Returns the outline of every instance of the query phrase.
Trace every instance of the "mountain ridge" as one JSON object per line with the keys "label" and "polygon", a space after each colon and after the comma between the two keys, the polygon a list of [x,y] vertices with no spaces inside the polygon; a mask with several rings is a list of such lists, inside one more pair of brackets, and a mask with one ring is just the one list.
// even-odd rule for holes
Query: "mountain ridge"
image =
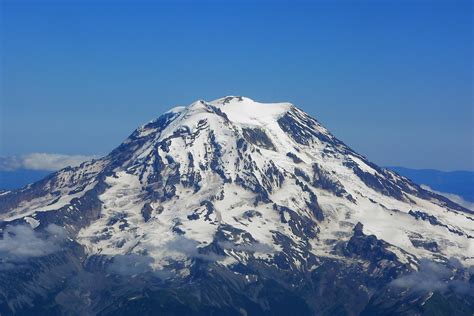
{"label": "mountain ridge", "polygon": [[[18,191],[2,193],[0,197],[0,227],[4,232],[26,224],[25,233],[56,247],[58,243],[66,245],[64,261],[74,261],[81,275],[100,274],[106,289],[126,276],[133,276],[137,290],[150,289],[166,291],[190,284],[193,294],[202,291],[219,292],[223,283],[233,284],[226,295],[204,298],[194,309],[220,312],[246,310],[264,311],[270,306],[269,312],[278,310],[278,303],[263,294],[274,282],[281,296],[291,298],[294,309],[300,304],[306,313],[326,314],[334,307],[350,313],[350,307],[339,301],[327,310],[317,299],[318,279],[335,282],[335,287],[348,293],[357,282],[365,285],[361,292],[364,304],[350,300],[353,309],[362,312],[377,295],[375,289],[389,284],[398,277],[417,271],[425,258],[441,263],[454,271],[465,271],[458,278],[466,283],[467,269],[474,261],[473,212],[422,188],[394,172],[378,167],[337,139],[317,121],[290,103],[262,104],[247,98],[229,96],[209,102],[199,100],[186,107],[177,107],[138,128],[124,142],[105,157],[84,163],[77,167],[64,169]],[[113,305],[118,300],[127,306],[134,306],[121,291],[115,292],[113,300],[81,278],[82,293],[94,292],[105,301],[84,305],[88,313],[117,312]],[[8,289],[2,288],[4,311],[27,307],[29,297],[13,299]],[[58,294],[68,303],[79,299],[67,285],[55,294],[56,307],[67,311],[67,303],[57,303]],[[4,264],[30,262],[11,249]],[[27,283],[19,283],[46,296],[49,292]],[[354,272],[358,281],[350,281],[344,269]],[[51,232],[68,237],[62,239],[46,237]],[[4,246],[21,236],[21,232],[12,239],[2,239]],[[40,276],[52,270],[31,270]],[[178,300],[193,301],[180,293]],[[334,296],[323,291],[322,299]],[[409,305],[402,294],[398,301]],[[168,308],[178,308],[174,299]],[[383,280],[378,287],[374,285],[375,280]],[[153,300],[140,303],[156,305]],[[305,286],[313,289],[300,293]],[[41,255],[33,260],[44,260]]]}

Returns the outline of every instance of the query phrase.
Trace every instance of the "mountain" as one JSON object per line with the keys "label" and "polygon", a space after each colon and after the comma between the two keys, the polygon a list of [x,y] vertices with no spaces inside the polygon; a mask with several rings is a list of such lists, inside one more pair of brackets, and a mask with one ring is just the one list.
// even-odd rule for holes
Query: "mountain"
{"label": "mountain", "polygon": [[[414,169],[402,167],[386,167],[387,169],[392,170],[416,183],[428,186],[430,190],[444,196],[461,205],[472,210],[472,206],[474,203],[474,172],[470,171],[453,171],[449,172],[431,169]],[[15,190],[34,182],[40,180],[51,173],[52,171],[43,170],[21,169],[16,170],[0,171],[0,190]]]}
{"label": "mountain", "polygon": [[430,192],[392,171],[380,168],[352,150],[306,113],[289,103],[263,104],[244,97],[226,97],[210,102],[199,100],[186,107],[177,107],[139,128],[107,156],[56,172],[42,180],[16,191],[0,193],[0,261],[0,313],[26,315],[82,314],[87,315],[377,315],[426,315],[441,311],[454,315],[473,314],[474,213],[441,196]]}

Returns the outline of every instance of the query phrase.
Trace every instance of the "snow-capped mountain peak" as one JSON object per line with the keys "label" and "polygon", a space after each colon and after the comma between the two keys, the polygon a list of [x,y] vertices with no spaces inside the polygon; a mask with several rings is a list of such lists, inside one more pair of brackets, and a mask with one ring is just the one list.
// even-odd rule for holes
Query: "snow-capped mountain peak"
{"label": "snow-capped mountain peak", "polygon": [[231,270],[237,267],[267,265],[304,274],[315,269],[325,260],[347,260],[357,255],[369,260],[389,260],[415,269],[421,257],[448,262],[453,257],[466,266],[474,263],[474,221],[472,212],[442,197],[421,188],[407,179],[375,165],[336,138],[317,121],[290,103],[259,103],[245,97],[228,96],[210,102],[199,100],[186,107],[176,107],[139,128],[109,155],[74,168],[64,169],[41,181],[15,192],[0,195],[0,218],[3,227],[26,223],[36,230],[46,229],[51,223],[64,227],[72,240],[85,251],[85,257],[116,262],[131,257],[156,273],[160,272],[172,279],[192,275],[195,261],[206,261]]}

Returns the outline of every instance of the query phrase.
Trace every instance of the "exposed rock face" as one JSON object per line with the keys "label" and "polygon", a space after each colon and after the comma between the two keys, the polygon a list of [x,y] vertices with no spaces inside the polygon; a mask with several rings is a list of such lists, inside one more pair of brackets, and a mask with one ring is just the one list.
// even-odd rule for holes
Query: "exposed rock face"
{"label": "exposed rock face", "polygon": [[[243,97],[227,97],[212,102],[198,101],[187,107],[175,108],[138,129],[109,155],[74,168],[66,168],[41,181],[14,192],[1,192],[0,198],[0,314],[131,314],[322,315],[345,315],[422,314],[439,305],[453,313],[474,312],[472,270],[468,270],[474,261],[474,214],[443,197],[426,191],[407,179],[377,166],[353,151],[307,114],[288,103],[262,104]],[[438,262],[433,270],[441,273],[430,286],[419,289],[410,282],[410,277],[416,278],[422,258]],[[34,241],[37,248],[20,248],[27,240]],[[53,242],[54,249],[44,249]]]}

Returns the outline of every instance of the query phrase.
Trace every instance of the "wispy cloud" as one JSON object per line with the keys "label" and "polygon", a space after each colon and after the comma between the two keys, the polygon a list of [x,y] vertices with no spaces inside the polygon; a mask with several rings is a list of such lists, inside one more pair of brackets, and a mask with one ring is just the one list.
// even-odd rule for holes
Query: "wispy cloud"
{"label": "wispy cloud", "polygon": [[[452,291],[464,294],[474,293],[473,285],[469,283],[469,277],[474,272],[473,267],[464,268],[456,259],[451,259],[448,265],[434,262],[427,259],[420,260],[419,270],[410,274],[406,275],[394,280],[391,285],[395,287],[406,289],[413,292],[420,293],[425,293],[437,291]],[[461,276],[465,276],[465,279],[459,278]]]}
{"label": "wispy cloud", "polygon": [[474,211],[474,203],[469,201],[467,201],[460,196],[455,194],[437,191],[426,185],[422,185],[420,186],[424,189],[443,196],[460,205],[466,208]]}
{"label": "wispy cloud", "polygon": [[66,231],[62,228],[54,224],[51,224],[42,231],[37,231],[28,225],[19,225],[7,226],[3,231],[3,237],[0,241],[0,269],[7,269],[19,266],[30,258],[45,256],[60,250],[62,243],[66,240],[67,236]]}
{"label": "wispy cloud", "polygon": [[[113,257],[107,268],[109,272],[122,275],[138,275],[147,273],[151,273],[161,279],[164,279],[176,276],[179,272],[175,269],[178,267],[172,263],[185,259],[190,259],[199,260],[210,263],[216,262],[224,259],[225,255],[214,252],[215,249],[209,249],[206,252],[203,248],[199,248],[199,243],[195,240],[179,235],[157,248],[161,253],[167,254],[159,258],[164,259],[169,265],[160,266],[160,268],[153,267],[156,262],[155,258],[146,255],[136,254],[118,255]],[[216,244],[223,249],[239,251],[250,253],[260,252],[263,253],[271,253],[276,251],[269,245],[257,242],[249,244],[238,245],[227,241],[223,241]],[[155,248],[151,245],[150,249]]]}
{"label": "wispy cloud", "polygon": [[50,171],[56,171],[69,166],[76,166],[85,161],[97,158],[97,156],[79,155],[70,155],[50,153],[31,153],[24,155],[16,156],[0,157],[0,171],[13,171],[19,169],[41,170]]}
{"label": "wispy cloud", "polygon": [[107,267],[109,271],[115,274],[126,275],[133,275],[145,273],[150,272],[154,272],[151,266],[155,260],[151,257],[132,253],[132,254],[114,256],[109,266]]}
{"label": "wispy cloud", "polygon": [[146,250],[157,250],[165,255],[159,258],[171,266],[164,265],[158,268],[154,267],[157,259],[148,255],[131,253],[126,255],[117,255],[112,257],[110,263],[107,267],[108,271],[115,274],[126,275],[136,275],[150,273],[161,279],[165,279],[174,276],[178,273],[172,263],[176,261],[180,261],[184,259],[197,259],[208,262],[214,262],[223,259],[224,257],[213,252],[202,252],[197,241],[179,235],[164,244],[157,247],[152,245]]}

